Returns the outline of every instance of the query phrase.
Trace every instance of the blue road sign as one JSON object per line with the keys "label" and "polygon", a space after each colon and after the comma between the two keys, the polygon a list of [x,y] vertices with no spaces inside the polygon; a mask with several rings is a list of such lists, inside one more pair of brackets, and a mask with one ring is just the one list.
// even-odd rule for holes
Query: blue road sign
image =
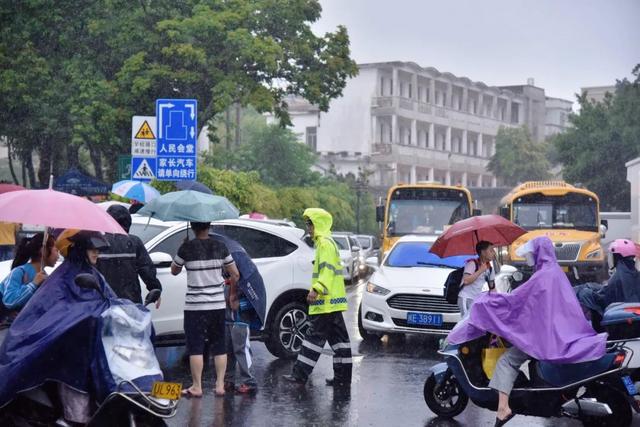
{"label": "blue road sign", "polygon": [[153,157],[131,157],[131,180],[150,181],[157,177],[156,176],[156,171],[157,159]]}
{"label": "blue road sign", "polygon": [[157,127],[156,131],[157,143],[157,163],[155,171],[155,179],[172,181],[185,180],[196,180],[197,154],[197,99],[157,99],[156,104]]}

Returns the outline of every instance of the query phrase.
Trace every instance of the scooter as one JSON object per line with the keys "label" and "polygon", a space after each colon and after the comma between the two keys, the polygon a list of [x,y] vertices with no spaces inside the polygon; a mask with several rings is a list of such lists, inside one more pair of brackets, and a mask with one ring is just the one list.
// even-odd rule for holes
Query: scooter
{"label": "scooter", "polygon": [[[164,420],[176,415],[180,389],[171,399],[159,397],[153,392],[158,386],[165,387],[172,383],[149,383],[156,377],[160,378],[161,373],[150,338],[151,334],[151,323],[149,313],[131,304],[125,306],[112,304],[101,316],[105,319],[102,331],[102,340],[111,373],[116,383],[116,389],[101,402],[92,399],[91,405],[93,414],[87,426],[165,426]],[[47,383],[41,387],[21,393],[0,412],[0,424],[8,425],[47,426],[51,425],[62,426],[68,425],[62,419],[62,407],[55,384]],[[81,288],[97,290],[104,297],[95,278],[89,274],[79,274],[74,281]],[[151,290],[144,301],[144,307],[159,300],[161,290]]]}
{"label": "scooter", "polygon": [[[515,414],[542,417],[568,417],[581,420],[586,427],[605,426],[618,427],[629,426],[632,421],[632,408],[640,413],[640,407],[634,397],[638,395],[633,380],[628,376],[627,365],[634,352],[622,342],[610,346],[603,357],[595,361],[573,364],[555,364],[532,360],[528,362],[528,375],[521,371],[510,396],[510,405]],[[488,387],[489,379],[483,371],[481,356],[483,348],[489,347],[489,335],[458,345],[445,344],[439,352],[445,357],[445,362],[435,365],[424,386],[424,399],[430,410],[440,417],[452,418],[463,412],[470,400],[478,406],[495,411],[498,405],[498,395],[496,391]]]}

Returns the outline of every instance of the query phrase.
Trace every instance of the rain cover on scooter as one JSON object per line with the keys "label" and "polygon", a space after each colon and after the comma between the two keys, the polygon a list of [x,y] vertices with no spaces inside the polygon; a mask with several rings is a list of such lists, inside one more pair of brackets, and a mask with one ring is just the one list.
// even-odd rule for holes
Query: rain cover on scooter
{"label": "rain cover on scooter", "polygon": [[109,307],[109,303],[95,290],[79,288],[73,281],[79,273],[91,273],[96,277],[103,293],[108,297],[116,297],[97,270],[85,263],[75,262],[67,259],[51,275],[36,292],[14,321],[0,349],[0,408],[10,402],[18,393],[41,385],[46,381],[57,381],[83,392],[89,392],[100,401],[115,388],[100,339],[101,331],[101,314]]}
{"label": "rain cover on scooter", "polygon": [[560,363],[572,363],[595,360],[603,356],[605,352],[606,334],[597,334],[586,319],[569,282],[557,262],[552,242],[545,236],[533,240],[536,270],[529,280],[509,294],[501,294],[494,292],[484,293],[474,302],[467,320],[459,323],[449,335],[448,342],[458,344],[472,340],[489,332],[502,337],[527,354],[538,360]]}
{"label": "rain cover on scooter", "polygon": [[123,381],[133,381],[140,378],[147,377],[157,380],[162,380],[162,375],[151,340],[152,330],[151,313],[146,309],[135,305],[124,300],[114,300],[110,308],[102,313],[102,343],[109,367],[115,383],[119,384]]}

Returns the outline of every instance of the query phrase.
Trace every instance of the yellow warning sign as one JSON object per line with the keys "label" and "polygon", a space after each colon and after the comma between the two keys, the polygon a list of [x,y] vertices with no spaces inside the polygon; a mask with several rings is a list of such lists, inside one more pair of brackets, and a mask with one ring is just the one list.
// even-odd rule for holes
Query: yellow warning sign
{"label": "yellow warning sign", "polygon": [[151,128],[146,120],[145,120],[142,125],[137,132],[135,136],[136,139],[156,139]]}

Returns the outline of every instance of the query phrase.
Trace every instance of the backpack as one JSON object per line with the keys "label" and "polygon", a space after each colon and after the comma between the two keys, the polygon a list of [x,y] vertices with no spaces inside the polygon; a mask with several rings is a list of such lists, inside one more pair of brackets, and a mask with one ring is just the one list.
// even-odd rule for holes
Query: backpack
{"label": "backpack", "polygon": [[[444,296],[449,304],[457,304],[458,297],[461,287],[464,274],[464,266],[451,272],[447,278],[444,287]],[[473,259],[476,269],[478,269],[478,259]],[[488,272],[491,273],[491,267]]]}

